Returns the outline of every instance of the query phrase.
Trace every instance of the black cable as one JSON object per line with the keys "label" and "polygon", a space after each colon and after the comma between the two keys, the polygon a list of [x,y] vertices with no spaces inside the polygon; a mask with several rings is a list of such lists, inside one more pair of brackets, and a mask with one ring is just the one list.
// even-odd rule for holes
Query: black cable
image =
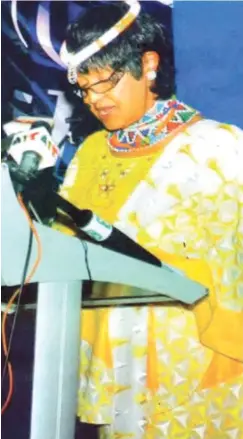
{"label": "black cable", "polygon": [[81,242],[83,246],[85,255],[85,262],[89,278],[89,281],[92,281],[91,269],[90,268],[88,254],[88,246],[86,242],[81,239]]}
{"label": "black cable", "polygon": [[8,347],[8,351],[6,356],[5,359],[2,376],[2,387],[5,376],[7,367],[9,360],[13,337],[16,325],[18,313],[19,313],[21,297],[23,292],[23,289],[27,275],[27,273],[29,265],[31,253],[33,240],[33,232],[30,227],[30,232],[29,239],[25,261],[22,277],[21,282],[19,289],[18,300],[16,305],[16,309],[13,322],[9,339]]}

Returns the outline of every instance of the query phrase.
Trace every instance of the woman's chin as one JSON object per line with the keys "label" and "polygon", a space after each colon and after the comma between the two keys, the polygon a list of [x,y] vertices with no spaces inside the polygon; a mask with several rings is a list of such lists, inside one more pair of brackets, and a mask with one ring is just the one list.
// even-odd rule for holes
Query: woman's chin
{"label": "woman's chin", "polygon": [[112,131],[113,131],[121,129],[121,125],[122,125],[117,119],[109,120],[108,119],[106,120],[102,119],[104,120],[101,120],[102,123],[107,130]]}

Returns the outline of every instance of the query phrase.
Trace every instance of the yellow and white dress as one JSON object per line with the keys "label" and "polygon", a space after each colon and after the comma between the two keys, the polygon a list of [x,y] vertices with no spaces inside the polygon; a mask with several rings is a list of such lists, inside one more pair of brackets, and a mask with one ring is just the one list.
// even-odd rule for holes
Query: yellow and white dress
{"label": "yellow and white dress", "polygon": [[[78,150],[70,166],[61,190],[62,195],[79,208],[91,210],[124,232],[161,260],[184,270],[189,277],[202,283],[210,289],[210,295],[194,306],[164,305],[83,310],[78,415],[81,421],[101,425],[101,438],[121,439],[243,439],[243,132],[236,127],[209,120],[199,120],[174,136],[165,147],[132,157],[112,154],[107,143],[107,133],[102,131],[90,136]],[[99,284],[94,287],[105,296],[116,290],[125,292],[126,286]]]}

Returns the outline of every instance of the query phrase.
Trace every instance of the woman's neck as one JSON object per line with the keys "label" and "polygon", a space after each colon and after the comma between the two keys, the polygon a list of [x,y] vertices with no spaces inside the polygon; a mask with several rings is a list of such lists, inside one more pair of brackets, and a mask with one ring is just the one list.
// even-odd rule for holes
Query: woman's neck
{"label": "woman's neck", "polygon": [[155,100],[148,111],[142,116],[140,120],[134,123],[127,128],[116,131],[108,134],[108,143],[111,151],[116,154],[131,155],[143,154],[152,150],[159,145],[173,134],[180,130],[188,123],[192,122],[198,114],[198,112],[186,105],[174,99],[167,100]]}

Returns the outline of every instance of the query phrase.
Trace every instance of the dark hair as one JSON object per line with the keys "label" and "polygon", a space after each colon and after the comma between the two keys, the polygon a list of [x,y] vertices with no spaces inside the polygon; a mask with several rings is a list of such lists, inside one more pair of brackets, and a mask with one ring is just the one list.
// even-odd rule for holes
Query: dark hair
{"label": "dark hair", "polygon": [[[124,70],[128,71],[138,80],[142,74],[142,55],[148,51],[156,51],[160,57],[160,63],[153,91],[157,94],[159,99],[168,99],[175,91],[175,84],[173,46],[168,30],[156,20],[151,15],[141,11],[136,19],[127,30],[120,34],[117,38],[91,57],[80,66],[79,71],[86,73],[91,68],[100,68],[109,66],[115,69],[122,67]],[[125,14],[128,9],[127,5],[121,1],[114,4],[104,4],[88,8],[85,14],[81,15],[75,22],[68,26],[66,39],[68,51],[76,52],[93,42],[118,21]]]}

